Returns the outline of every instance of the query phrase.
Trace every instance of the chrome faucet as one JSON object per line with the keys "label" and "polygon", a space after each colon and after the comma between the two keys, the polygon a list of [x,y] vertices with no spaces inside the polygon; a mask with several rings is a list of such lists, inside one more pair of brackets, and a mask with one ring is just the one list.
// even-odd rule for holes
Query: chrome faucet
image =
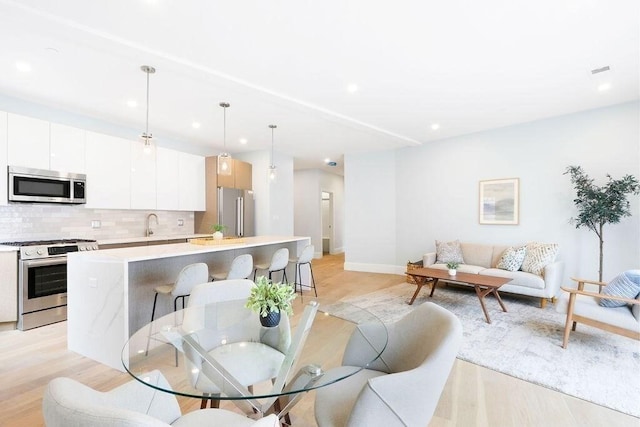
{"label": "chrome faucet", "polygon": [[155,217],[155,221],[157,226],[158,224],[158,218],[156,214],[155,213],[151,213],[147,215],[146,220],[146,231],[145,233],[146,237],[151,237],[149,236],[153,235],[153,231],[150,226],[151,225],[150,222],[151,217]]}

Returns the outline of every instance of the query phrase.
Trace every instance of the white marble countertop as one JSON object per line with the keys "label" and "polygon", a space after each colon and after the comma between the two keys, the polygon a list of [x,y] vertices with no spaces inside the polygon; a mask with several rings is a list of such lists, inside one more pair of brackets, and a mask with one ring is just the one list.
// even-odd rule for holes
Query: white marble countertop
{"label": "white marble countertop", "polygon": [[132,262],[174,257],[197,254],[215,252],[274,244],[286,243],[305,240],[309,240],[309,237],[289,236],[257,236],[255,237],[244,237],[242,243],[211,245],[200,245],[188,243],[180,243],[160,245],[140,246],[112,249],[108,249],[86,252],[76,252],[67,254],[68,257],[81,257],[94,260],[99,259],[128,262]]}
{"label": "white marble countertop", "polygon": [[15,246],[0,245],[0,252],[17,252],[19,249],[19,247]]}
{"label": "white marble countertop", "polygon": [[198,234],[190,233],[192,234],[172,235],[154,235],[147,237],[143,236],[131,237],[127,237],[107,239],[98,239],[97,241],[98,245],[117,244],[124,244],[129,243],[144,242],[165,240],[184,239],[188,239],[202,237],[207,237],[212,234]]}

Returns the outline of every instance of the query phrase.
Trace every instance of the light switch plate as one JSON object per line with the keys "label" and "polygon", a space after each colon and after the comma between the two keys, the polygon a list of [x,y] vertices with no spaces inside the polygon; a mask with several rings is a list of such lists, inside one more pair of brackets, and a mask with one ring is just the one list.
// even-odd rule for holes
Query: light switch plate
{"label": "light switch plate", "polygon": [[184,220],[182,219],[178,219],[177,221],[177,225],[180,226],[184,226]]}
{"label": "light switch plate", "polygon": [[92,220],[91,223],[91,227],[95,229],[96,228],[100,228],[101,226],[101,221],[99,220]]}

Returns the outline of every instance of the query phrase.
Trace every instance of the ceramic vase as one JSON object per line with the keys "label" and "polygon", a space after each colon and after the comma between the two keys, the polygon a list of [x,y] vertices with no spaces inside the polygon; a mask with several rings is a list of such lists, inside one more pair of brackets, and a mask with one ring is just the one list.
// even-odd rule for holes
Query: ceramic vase
{"label": "ceramic vase", "polygon": [[223,238],[223,233],[219,231],[215,231],[212,236],[214,240],[222,240]]}
{"label": "ceramic vase", "polygon": [[269,312],[266,317],[260,316],[259,316],[262,326],[267,327],[274,327],[278,325],[280,320],[281,314],[280,312]]}
{"label": "ceramic vase", "polygon": [[450,276],[455,276],[457,272],[457,270],[455,269],[449,269],[448,272]]}

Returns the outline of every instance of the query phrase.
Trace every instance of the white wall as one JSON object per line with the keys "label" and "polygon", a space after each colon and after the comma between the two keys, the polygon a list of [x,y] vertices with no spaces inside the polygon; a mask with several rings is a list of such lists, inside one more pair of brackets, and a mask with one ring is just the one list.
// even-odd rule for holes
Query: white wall
{"label": "white wall", "polygon": [[294,171],[294,233],[298,236],[311,236],[311,242],[315,247],[315,257],[322,257],[322,205],[321,198],[322,191],[333,193],[333,226],[334,232],[333,253],[344,252],[344,180],[342,176],[315,169]]}
{"label": "white wall", "polygon": [[345,154],[345,269],[359,271],[384,272],[395,272],[397,264],[396,250],[398,246],[396,214],[403,209],[396,209],[396,151],[385,151],[360,154]]}
{"label": "white wall", "polygon": [[237,154],[237,158],[252,164],[252,183],[255,201],[256,235],[274,235],[290,236],[294,234],[293,198],[293,157],[274,151],[274,163],[277,168],[277,182],[268,184],[267,177],[267,172],[270,162],[270,150]]}
{"label": "white wall", "polygon": [[[387,175],[394,185],[381,182],[385,153],[345,156],[345,180],[347,203],[346,225],[347,267],[352,263],[370,263],[369,271],[403,272],[406,261],[420,259],[423,253],[435,249],[435,240],[460,240],[472,242],[519,244],[529,241],[558,242],[561,249],[560,258],[566,262],[565,277],[575,276],[597,278],[598,242],[596,233],[569,225],[569,218],[577,214],[573,201],[575,194],[568,176],[563,174],[568,165],[579,165],[599,184],[605,184],[607,172],[617,179],[628,173],[640,178],[640,110],[638,102],[619,105],[440,141],[419,147],[406,148],[396,151],[395,171]],[[604,226],[604,279],[608,280],[624,269],[640,268],[640,196],[630,196],[633,216],[617,224]],[[512,177],[520,178],[520,224],[515,226],[480,225],[478,221],[478,184],[480,180]],[[380,230],[380,224],[390,224],[395,240],[386,229],[381,231],[385,244],[375,244],[375,230]]]}

